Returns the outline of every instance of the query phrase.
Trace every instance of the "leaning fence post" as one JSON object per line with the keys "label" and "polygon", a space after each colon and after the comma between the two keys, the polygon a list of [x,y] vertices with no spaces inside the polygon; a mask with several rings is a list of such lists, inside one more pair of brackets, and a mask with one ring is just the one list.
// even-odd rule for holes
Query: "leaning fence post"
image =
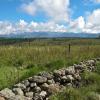
{"label": "leaning fence post", "polygon": [[71,44],[69,44],[68,51],[69,55],[71,51]]}

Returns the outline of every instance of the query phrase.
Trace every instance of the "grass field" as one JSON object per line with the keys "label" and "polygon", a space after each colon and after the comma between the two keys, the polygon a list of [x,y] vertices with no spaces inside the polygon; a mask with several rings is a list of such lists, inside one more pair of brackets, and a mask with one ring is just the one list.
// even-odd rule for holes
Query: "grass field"
{"label": "grass field", "polygon": [[[0,89],[7,87],[9,87],[18,82],[28,77],[38,73],[41,71],[50,71],[64,67],[68,67],[69,65],[73,65],[73,63],[77,63],[83,60],[86,60],[92,58],[100,57],[100,40],[98,39],[70,39],[61,38],[57,39],[28,39],[20,40],[12,39],[0,39]],[[69,51],[69,44],[71,45]],[[68,100],[72,100],[74,99],[70,99]],[[76,91],[79,92],[79,90]],[[59,99],[54,99],[57,100]]]}

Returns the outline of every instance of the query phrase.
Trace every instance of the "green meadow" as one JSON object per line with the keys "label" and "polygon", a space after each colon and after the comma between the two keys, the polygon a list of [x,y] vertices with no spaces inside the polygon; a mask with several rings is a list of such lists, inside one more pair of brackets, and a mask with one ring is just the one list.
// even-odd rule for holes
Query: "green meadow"
{"label": "green meadow", "polygon": [[[65,38],[54,38],[52,39],[0,39],[0,90],[6,87],[10,87],[15,84],[29,77],[42,71],[53,71],[54,69],[58,69],[63,67],[67,67],[74,64],[74,63],[78,63],[81,61],[93,58],[97,58],[100,57],[100,39],[77,39],[69,38],[71,39]],[[66,100],[96,100],[96,97],[91,99],[91,95],[96,95],[94,92],[100,93],[100,85],[99,87],[100,79],[100,64],[98,64],[97,67],[97,71],[98,72],[86,74],[85,72],[83,76],[88,75],[87,78],[93,77],[93,79],[94,83],[89,85],[90,86],[80,88],[78,89],[70,88],[63,92],[59,94],[57,94],[51,97],[52,100],[60,100],[59,98],[63,98],[61,100],[65,100],[67,99],[65,98],[70,98]],[[85,99],[83,96],[83,95],[86,97]],[[70,48],[69,46],[70,43]]]}

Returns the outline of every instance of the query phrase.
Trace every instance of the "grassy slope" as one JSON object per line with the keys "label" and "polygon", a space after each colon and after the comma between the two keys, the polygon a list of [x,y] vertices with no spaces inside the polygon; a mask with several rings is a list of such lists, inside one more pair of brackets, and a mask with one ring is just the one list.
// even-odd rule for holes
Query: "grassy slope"
{"label": "grassy slope", "polygon": [[[73,64],[73,63],[77,63],[81,61],[81,60],[85,60],[91,58],[100,57],[100,40],[98,39],[34,39],[36,40],[32,41],[29,43],[25,41],[20,43],[19,42],[15,44],[11,45],[5,45],[7,46],[1,45],[0,48],[0,89],[11,86],[17,82],[22,80],[39,72],[44,70],[49,71],[63,67],[66,67]],[[68,44],[71,43],[71,51],[69,55],[68,48]]]}

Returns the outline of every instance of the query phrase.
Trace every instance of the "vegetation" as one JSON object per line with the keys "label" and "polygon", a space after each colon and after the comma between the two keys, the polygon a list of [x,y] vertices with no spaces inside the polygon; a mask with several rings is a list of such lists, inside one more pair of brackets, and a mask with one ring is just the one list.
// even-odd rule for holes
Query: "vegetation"
{"label": "vegetation", "polygon": [[[71,39],[61,38],[57,38],[59,39],[54,38],[54,39],[14,39],[0,39],[0,89],[7,87],[9,87],[18,82],[28,77],[38,73],[41,71],[51,71],[55,69],[58,69],[62,67],[66,67],[72,65],[73,63],[77,63],[83,60],[86,60],[92,58],[100,57],[100,40],[98,39],[75,39],[69,38]],[[71,44],[70,51],[69,50],[69,44]],[[72,89],[70,90],[73,92],[76,90]],[[79,90],[75,89],[77,90],[76,94],[78,94]],[[84,90],[85,88],[85,86],[83,90],[83,87],[80,91]],[[97,75],[99,72],[96,73],[96,74]],[[74,92],[73,94],[75,95]],[[62,93],[61,95],[63,95]],[[92,95],[91,93],[90,95]],[[71,98],[70,100],[72,100]],[[80,98],[79,100],[81,100]]]}
{"label": "vegetation", "polygon": [[[71,88],[73,87],[69,88],[67,87],[65,91],[59,93],[52,96],[51,99],[52,100],[100,100],[100,63],[98,63],[96,69],[96,71],[94,72],[84,72],[83,75],[82,74],[84,80],[83,85],[82,87],[78,88]],[[87,81],[88,79],[89,84],[84,84],[85,83],[87,83],[84,81]]]}

